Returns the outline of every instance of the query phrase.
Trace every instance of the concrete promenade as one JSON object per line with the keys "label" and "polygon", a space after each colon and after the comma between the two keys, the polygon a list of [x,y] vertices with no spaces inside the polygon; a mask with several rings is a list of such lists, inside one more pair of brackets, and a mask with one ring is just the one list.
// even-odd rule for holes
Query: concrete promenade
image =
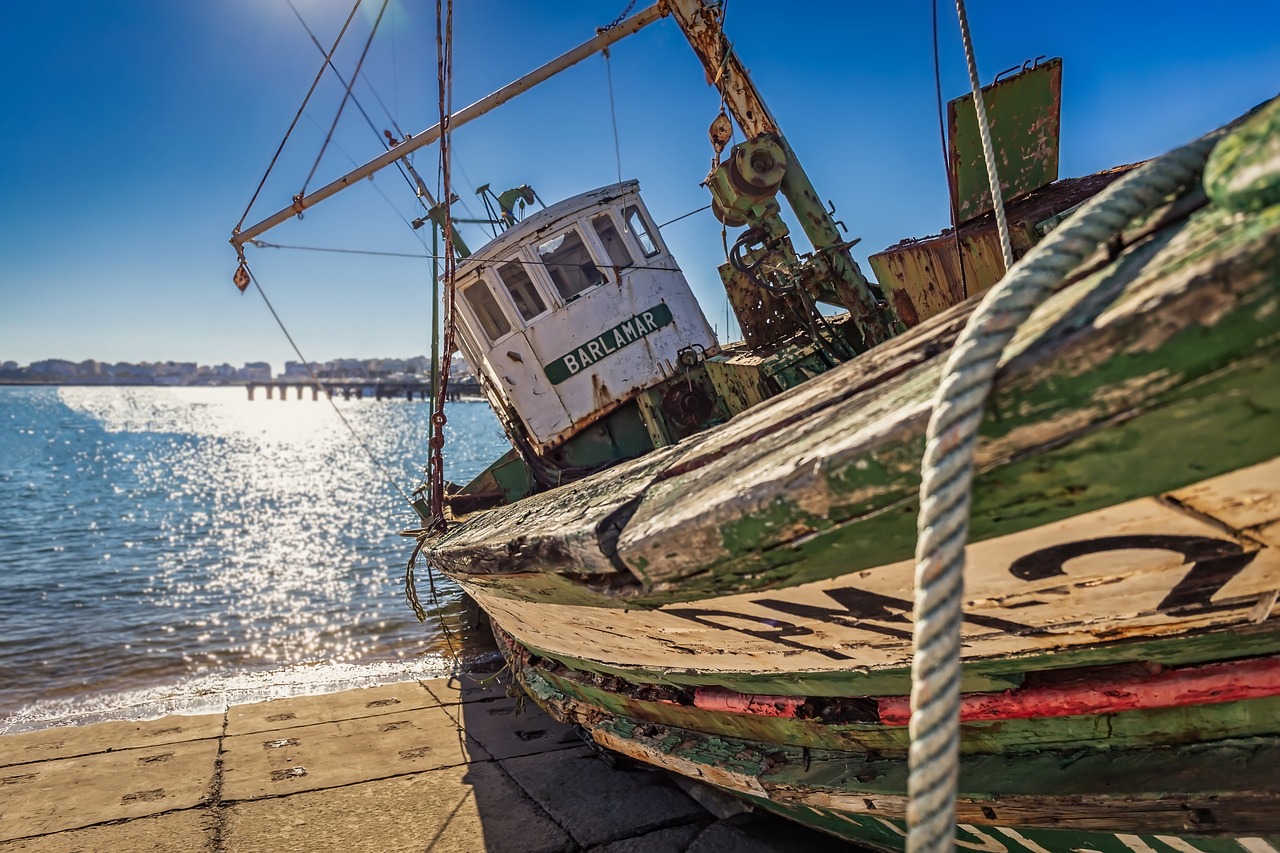
{"label": "concrete promenade", "polygon": [[465,678],[399,684],[230,707],[225,713],[52,729],[0,737],[0,853],[95,851],[207,851],[211,853],[358,851],[599,851],[603,853],[699,853],[848,850],[834,839],[759,813],[730,814],[737,801],[712,805],[725,819],[716,818],[665,774],[639,769],[612,769],[569,728],[553,722],[531,703],[508,698],[500,681],[480,684]]}

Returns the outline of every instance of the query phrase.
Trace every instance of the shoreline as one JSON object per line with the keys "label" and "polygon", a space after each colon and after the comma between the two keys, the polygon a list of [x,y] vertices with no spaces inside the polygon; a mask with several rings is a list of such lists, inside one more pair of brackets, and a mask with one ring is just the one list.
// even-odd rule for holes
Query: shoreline
{"label": "shoreline", "polygon": [[0,737],[63,728],[75,728],[113,722],[145,722],[171,715],[192,716],[225,712],[229,707],[256,702],[330,695],[355,689],[367,689],[395,683],[471,675],[491,671],[501,659],[496,649],[484,648],[461,660],[442,655],[411,660],[400,659],[374,660],[358,663],[321,662],[303,663],[260,670],[245,670],[192,677],[165,684],[64,698],[38,699],[0,717]]}

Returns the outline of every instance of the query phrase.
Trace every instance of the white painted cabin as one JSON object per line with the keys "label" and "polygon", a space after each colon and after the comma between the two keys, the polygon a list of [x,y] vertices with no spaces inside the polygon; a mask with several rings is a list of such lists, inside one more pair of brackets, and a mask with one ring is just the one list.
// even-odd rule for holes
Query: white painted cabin
{"label": "white painted cabin", "polygon": [[481,376],[486,393],[500,418],[518,417],[531,443],[540,451],[556,447],[592,423],[683,369],[677,354],[691,347],[700,356],[715,354],[715,336],[674,258],[668,251],[640,197],[638,182],[630,181],[578,195],[531,214],[457,265],[458,327],[462,351]]}

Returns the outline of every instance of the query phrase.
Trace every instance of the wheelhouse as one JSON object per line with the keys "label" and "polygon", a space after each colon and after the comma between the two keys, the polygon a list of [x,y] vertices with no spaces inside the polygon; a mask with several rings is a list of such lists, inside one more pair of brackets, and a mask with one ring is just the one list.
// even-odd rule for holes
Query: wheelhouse
{"label": "wheelhouse", "polygon": [[[510,435],[539,456],[548,455],[590,427],[645,435],[646,429],[636,402],[641,393],[680,373],[691,360],[680,354],[695,351],[700,359],[716,351],[716,339],[675,260],[667,250],[639,194],[638,182],[628,181],[573,197],[528,216],[458,265],[457,280],[459,330],[462,350],[479,374],[486,394]],[[625,437],[606,437],[616,443]]]}

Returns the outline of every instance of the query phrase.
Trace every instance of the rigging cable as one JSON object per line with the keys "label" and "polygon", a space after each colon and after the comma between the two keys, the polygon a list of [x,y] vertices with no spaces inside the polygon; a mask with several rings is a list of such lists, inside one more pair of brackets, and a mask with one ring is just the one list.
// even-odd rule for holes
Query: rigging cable
{"label": "rigging cable", "polygon": [[[444,233],[444,255],[441,273],[445,284],[444,341],[439,363],[435,365],[440,377],[431,422],[432,432],[428,459],[429,503],[430,519],[423,519],[427,526],[419,535],[405,571],[405,597],[419,621],[425,621],[426,614],[417,597],[415,571],[417,560],[426,544],[429,532],[441,532],[445,529],[443,464],[444,426],[448,421],[445,413],[449,368],[455,348],[456,304],[456,287],[454,279],[456,260],[454,253],[451,207],[452,199],[450,165],[450,117],[452,113],[452,48],[453,0],[448,0],[446,10],[441,0],[436,1],[437,74],[441,133],[439,143],[442,221],[438,229]],[[434,571],[428,561],[426,565],[431,595],[436,604],[442,630],[451,653],[456,660],[458,655],[438,602]]]}
{"label": "rigging cable", "polygon": [[[612,82],[610,50],[606,46],[602,51],[605,65],[612,128],[613,132],[618,185],[623,197],[623,204],[626,205],[626,195],[622,188],[623,181],[620,148],[620,141],[616,116],[616,109]],[[618,26],[630,13],[634,7],[636,0],[632,0],[615,19],[603,27],[597,28],[597,36]],[[624,220],[624,230],[628,227]]]}
{"label": "rigging cable", "polygon": [[610,52],[607,47],[602,51],[606,72],[606,76],[608,91],[611,121],[614,140],[615,156],[619,191],[623,193],[623,202],[625,206],[625,193],[622,189],[623,182],[620,149],[620,140],[616,115],[616,108],[612,81]]}
{"label": "rigging cable", "polygon": [[431,417],[432,432],[429,459],[431,527],[440,530],[444,529],[443,428],[447,421],[444,409],[447,395],[448,369],[455,347],[455,279],[456,261],[454,253],[451,205],[452,195],[450,165],[452,78],[452,50],[453,0],[436,0],[437,24],[437,73],[440,122],[439,157],[440,178],[442,189],[442,229],[444,237],[443,280],[445,285],[444,338],[440,362],[436,367],[440,372],[440,381],[434,411]]}
{"label": "rigging cable", "polygon": [[374,465],[393,488],[409,505],[413,506],[413,500],[390,474],[373,452],[367,443],[346,417],[329,394],[329,390],[316,373],[311,363],[303,354],[248,265],[242,261],[240,266],[246,270],[249,278],[293,350],[307,370],[315,386],[325,394],[331,406]]}
{"label": "rigging cable", "polygon": [[330,64],[331,57],[336,50],[355,14],[359,7],[361,0],[356,0],[345,22],[320,68],[295,116],[286,132],[270,162],[268,167],[233,232],[239,232],[252,207],[259,195],[297,123],[303,114],[310,99],[320,81],[326,66]]}
{"label": "rigging cable", "polygon": [[[341,84],[346,87],[352,101],[356,106],[369,128],[384,146],[388,150],[392,147],[384,137],[378,130],[368,113],[358,99],[351,91],[354,79],[350,84],[336,67],[328,56],[326,62],[328,66],[333,72]],[[292,0],[286,0],[299,22],[307,33],[314,45],[323,53],[323,49],[320,43],[309,26],[293,4]],[[406,171],[405,164],[398,160],[394,162],[398,170],[410,188],[416,192],[416,187],[413,180]],[[365,77],[366,82],[376,98],[382,103],[381,99],[376,91],[368,81],[364,74],[358,70],[361,77]],[[335,146],[355,165],[360,165],[344,151],[335,142]],[[374,185],[388,202],[395,209],[394,203],[382,193],[381,189],[375,183]],[[409,220],[403,216],[398,209],[396,209],[397,215],[401,216],[405,221],[406,225],[412,226]],[[420,203],[425,211],[426,205],[420,199]],[[424,247],[426,243],[422,240]],[[391,120],[394,126],[394,119]],[[314,175],[314,166],[312,172]],[[397,133],[399,129],[397,125]],[[404,158],[406,162],[408,158]],[[316,120],[312,119],[313,123]],[[317,159],[317,166],[319,161]]]}
{"label": "rigging cable", "polygon": [[659,231],[666,226],[682,220],[702,211],[709,209],[712,205],[708,204],[693,210],[662,223],[656,226]]}
{"label": "rigging cable", "polygon": [[351,98],[353,86],[367,55],[390,0],[383,0],[382,6],[372,27],[356,66],[355,72],[350,82],[346,85],[343,99],[336,113],[328,134],[306,179],[301,190],[295,198],[299,199],[306,195],[308,185],[315,173],[333,135],[347,102]]}
{"label": "rigging cable", "polygon": [[[408,253],[329,247],[278,244],[256,239],[246,241],[257,248],[280,249],[376,256],[413,258],[417,259],[442,260],[444,256],[438,253],[428,254]],[[580,269],[581,264],[572,262],[533,261],[522,259],[509,259],[505,260],[490,260],[485,262],[488,266],[518,265]],[[678,272],[680,268],[658,265],[633,264],[624,268],[630,270],[651,270],[669,272]]]}
{"label": "rigging cable", "polygon": [[1013,265],[1015,260],[1013,255],[1000,184],[985,103],[976,63],[964,1],[955,0],[973,96],[977,121],[989,182],[990,192],[1000,239],[1006,274]]}
{"label": "rigging cable", "polygon": [[963,298],[970,296],[963,260],[963,253],[956,204],[956,198],[951,189],[953,180],[945,127],[944,106],[940,68],[938,0],[932,0],[932,32],[935,87],[939,133],[944,169],[947,179],[947,189],[949,212],[955,250]]}
{"label": "rigging cable", "polygon": [[[372,187],[393,211],[405,224],[410,229],[410,233],[426,248],[425,240],[414,227],[412,220],[401,211],[376,181],[369,181]],[[355,166],[359,165],[341,145],[334,143],[334,147]],[[403,165],[398,160],[396,164],[403,178],[412,185],[412,181],[405,172]],[[272,246],[272,244],[254,240],[250,240],[254,245]],[[308,112],[307,116],[319,128],[319,123],[314,120]]]}

